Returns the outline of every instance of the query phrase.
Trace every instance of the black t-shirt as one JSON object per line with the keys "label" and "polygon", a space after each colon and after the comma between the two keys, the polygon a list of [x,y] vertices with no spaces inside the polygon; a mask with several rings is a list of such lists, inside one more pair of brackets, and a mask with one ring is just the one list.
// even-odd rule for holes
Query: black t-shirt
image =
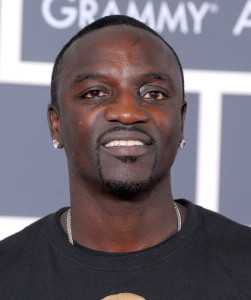
{"label": "black t-shirt", "polygon": [[251,299],[251,229],[247,227],[236,223],[220,215],[197,206],[186,200],[178,200],[180,204],[186,205],[188,211],[187,216],[180,232],[169,239],[157,245],[147,249],[128,253],[109,253],[92,250],[77,244],[71,245],[59,222],[60,215],[66,208],[48,216],[27,227],[22,231],[0,242],[0,299],[76,299],[95,300],[144,299],[151,300],[160,299],[184,300],[195,299],[231,299],[246,300]]}

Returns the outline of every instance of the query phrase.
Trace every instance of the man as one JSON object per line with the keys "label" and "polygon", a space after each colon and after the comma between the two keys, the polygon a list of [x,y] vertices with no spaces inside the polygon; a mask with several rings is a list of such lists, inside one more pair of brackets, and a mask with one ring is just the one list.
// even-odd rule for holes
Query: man
{"label": "man", "polygon": [[52,99],[48,109],[48,119],[54,148],[64,148],[68,163],[71,207],[63,209],[38,221],[21,232],[3,241],[0,247],[0,291],[3,299],[251,299],[251,230],[219,215],[199,207],[186,200],[173,201],[171,187],[170,172],[178,147],[184,148],[183,129],[187,103],[184,99],[183,72],[178,57],[170,46],[159,36],[144,24],[125,16],[111,16],[96,21],[78,33],[62,50],[56,60],[53,72],[51,91]]}

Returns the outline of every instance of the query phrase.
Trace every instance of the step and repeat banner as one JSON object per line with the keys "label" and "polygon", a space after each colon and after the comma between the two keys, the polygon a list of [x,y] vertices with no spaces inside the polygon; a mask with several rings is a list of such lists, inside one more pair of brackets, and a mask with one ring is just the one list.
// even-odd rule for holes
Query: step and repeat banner
{"label": "step and repeat banner", "polygon": [[125,14],[136,18],[146,23],[164,37],[175,49],[184,67],[186,96],[188,107],[185,131],[186,148],[178,153],[172,174],[173,193],[175,198],[183,197],[244,224],[251,225],[251,206],[250,202],[251,168],[251,0],[203,1],[123,0],[0,0],[0,204],[0,239],[20,229],[38,218],[69,204],[69,192],[66,159],[63,151],[53,149],[46,118],[46,109],[50,99],[49,89],[52,66],[57,54],[65,43],[80,29],[102,16],[114,14]]}

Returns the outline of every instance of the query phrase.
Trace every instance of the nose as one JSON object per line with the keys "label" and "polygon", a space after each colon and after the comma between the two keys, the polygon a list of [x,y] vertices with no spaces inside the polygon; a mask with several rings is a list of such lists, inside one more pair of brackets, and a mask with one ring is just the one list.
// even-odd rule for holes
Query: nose
{"label": "nose", "polygon": [[119,122],[126,125],[127,124],[142,123],[146,123],[148,120],[148,113],[146,109],[142,103],[132,95],[129,95],[129,93],[127,93],[116,97],[116,99],[108,105],[108,106],[105,113],[106,120],[112,122]]}

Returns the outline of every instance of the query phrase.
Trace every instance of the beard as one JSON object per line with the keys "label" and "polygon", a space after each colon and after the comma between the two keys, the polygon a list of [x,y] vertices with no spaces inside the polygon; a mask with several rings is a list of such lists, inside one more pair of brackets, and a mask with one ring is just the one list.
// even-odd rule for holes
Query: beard
{"label": "beard", "polygon": [[125,199],[129,197],[134,194],[138,193],[148,188],[150,185],[152,181],[152,176],[150,176],[147,180],[135,182],[123,181],[119,181],[105,180],[101,177],[102,184],[110,191],[114,193],[121,198]]}
{"label": "beard", "polygon": [[[102,184],[106,189],[114,193],[119,197],[125,200],[130,200],[130,196],[145,190],[150,186],[153,181],[154,176],[154,172],[157,162],[157,153],[156,153],[154,161],[151,172],[150,172],[148,177],[143,180],[114,180],[110,179],[110,180],[105,179],[99,156],[98,154],[97,162],[99,177]],[[136,162],[137,161],[137,157],[129,156],[125,156],[117,158],[123,163],[126,164],[132,164]]]}
{"label": "beard", "polygon": [[[97,167],[100,180],[103,186],[108,190],[114,193],[121,198],[125,200],[130,200],[130,196],[132,196],[132,195],[143,191],[149,187],[153,181],[154,173],[155,168],[157,163],[157,152],[156,150],[154,161],[151,172],[150,172],[148,177],[143,180],[137,180],[139,181],[133,180],[114,180],[110,179],[110,180],[105,179],[105,178],[101,164],[99,154],[97,157]],[[118,157],[118,160],[125,164],[131,164],[136,163],[137,159],[137,157],[131,156],[121,156],[123,157]]]}
{"label": "beard", "polygon": [[[149,187],[153,181],[155,168],[157,164],[157,152],[156,141],[147,132],[143,130],[133,126],[129,129],[122,126],[117,126],[106,131],[99,137],[96,149],[96,164],[100,181],[103,186],[108,190],[116,194],[120,198],[124,200],[130,200],[130,196],[139,192],[143,191]],[[119,179],[113,178],[108,180],[105,175],[104,169],[101,162],[100,155],[100,141],[103,135],[109,132],[115,131],[119,131],[121,130],[134,130],[143,133],[150,137],[151,141],[155,146],[154,148],[155,152],[151,170],[149,171],[149,175],[142,179]],[[122,164],[127,165],[133,164],[137,162],[138,157],[134,156],[122,156],[117,158]]]}

